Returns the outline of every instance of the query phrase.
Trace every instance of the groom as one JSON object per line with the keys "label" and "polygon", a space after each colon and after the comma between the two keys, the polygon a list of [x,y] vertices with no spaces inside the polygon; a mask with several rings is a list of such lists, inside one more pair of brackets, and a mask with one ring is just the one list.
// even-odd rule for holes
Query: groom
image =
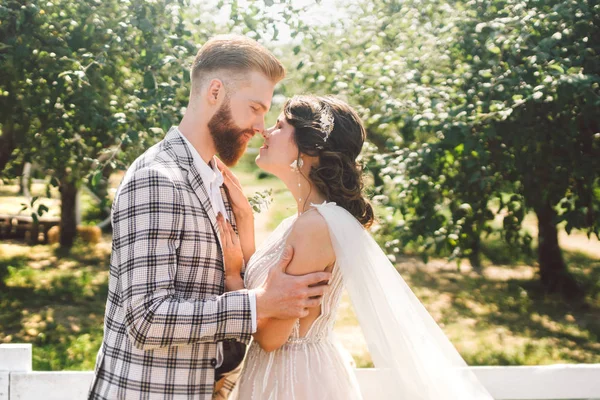
{"label": "groom", "polygon": [[225,271],[215,216],[220,212],[236,225],[214,157],[217,152],[226,164],[232,165],[241,157],[251,136],[264,130],[264,117],[269,108],[275,84],[284,77],[284,68],[274,56],[253,40],[238,35],[211,39],[198,52],[191,71],[192,82],[189,103],[179,127],[171,128],[164,140],[149,149],[133,163],[125,175],[114,200],[112,218],[113,236],[109,286],[102,345],[98,354],[89,399],[212,399],[217,373],[226,373],[239,365],[259,319],[268,318],[288,319],[304,316],[307,308],[319,305],[326,286],[314,286],[331,278],[328,273],[319,273],[297,277],[283,273],[291,254],[282,259],[279,267],[272,270],[265,284],[257,289],[225,292]]}

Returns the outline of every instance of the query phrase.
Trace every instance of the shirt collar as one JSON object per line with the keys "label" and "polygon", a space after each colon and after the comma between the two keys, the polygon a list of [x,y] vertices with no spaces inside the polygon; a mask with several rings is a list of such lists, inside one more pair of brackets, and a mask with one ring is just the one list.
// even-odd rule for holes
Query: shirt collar
{"label": "shirt collar", "polygon": [[177,131],[183,139],[190,151],[192,155],[193,162],[201,177],[203,182],[208,185],[215,185],[220,188],[224,181],[221,173],[217,166],[216,161],[213,156],[212,165],[213,166],[209,166],[201,157],[196,149],[182,133],[176,126]]}

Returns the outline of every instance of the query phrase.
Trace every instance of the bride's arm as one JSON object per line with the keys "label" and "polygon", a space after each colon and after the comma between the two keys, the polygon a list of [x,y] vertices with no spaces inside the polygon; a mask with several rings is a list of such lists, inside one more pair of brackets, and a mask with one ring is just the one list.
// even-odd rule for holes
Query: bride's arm
{"label": "bride's arm", "polygon": [[[310,212],[300,217],[296,222],[292,231],[288,237],[287,241],[294,249],[294,256],[287,268],[286,273],[293,275],[301,275],[324,270],[335,262],[335,255],[330,240],[327,223],[318,212]],[[260,319],[257,325],[257,331],[254,335],[254,340],[266,351],[273,351],[278,349],[288,340],[297,319]],[[320,313],[320,305],[310,310],[306,320],[312,322]]]}
{"label": "bride's arm", "polygon": [[248,264],[250,257],[254,254],[255,250],[255,239],[254,220],[254,216],[251,211],[245,214],[235,213],[236,223],[244,260],[246,264]]}
{"label": "bride's arm", "polygon": [[227,190],[228,196],[235,216],[238,233],[242,249],[244,261],[247,264],[250,258],[255,252],[254,214],[251,206],[244,194],[240,183],[236,176],[218,159],[216,159],[219,170],[220,169],[224,179],[224,183]]}

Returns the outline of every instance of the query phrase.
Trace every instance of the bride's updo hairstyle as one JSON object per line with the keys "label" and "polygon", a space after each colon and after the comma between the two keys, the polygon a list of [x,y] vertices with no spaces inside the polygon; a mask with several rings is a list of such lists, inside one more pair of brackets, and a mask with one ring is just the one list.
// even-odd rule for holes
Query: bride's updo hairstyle
{"label": "bride's updo hairstyle", "polygon": [[355,111],[346,103],[334,97],[325,97],[306,95],[300,95],[292,98],[285,103],[283,112],[287,122],[295,128],[294,138],[300,153],[318,158],[318,165],[313,166],[309,174],[309,178],[319,191],[326,196],[327,201],[334,202],[348,211],[364,226],[368,227],[373,223],[374,215],[372,206],[364,196],[362,191],[363,187],[362,171],[360,165],[355,162],[362,149],[366,136],[366,132],[361,120]]}

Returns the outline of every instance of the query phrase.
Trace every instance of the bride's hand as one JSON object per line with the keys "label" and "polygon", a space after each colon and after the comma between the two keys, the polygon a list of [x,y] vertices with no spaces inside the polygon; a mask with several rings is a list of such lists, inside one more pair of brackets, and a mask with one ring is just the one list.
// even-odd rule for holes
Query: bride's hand
{"label": "bride's hand", "polygon": [[222,161],[215,157],[216,158],[217,166],[221,172],[224,178],[224,183],[227,188],[233,210],[237,219],[253,216],[252,206],[250,204],[242,189],[241,185],[238,179]]}
{"label": "bride's hand", "polygon": [[228,222],[220,212],[217,217],[217,221],[219,228],[219,232],[223,253],[225,273],[226,273],[225,282],[227,290],[236,290],[240,289],[239,285],[242,281],[241,285],[243,289],[243,283],[241,277],[241,272],[243,265],[243,254],[241,244],[238,236],[229,222]]}

